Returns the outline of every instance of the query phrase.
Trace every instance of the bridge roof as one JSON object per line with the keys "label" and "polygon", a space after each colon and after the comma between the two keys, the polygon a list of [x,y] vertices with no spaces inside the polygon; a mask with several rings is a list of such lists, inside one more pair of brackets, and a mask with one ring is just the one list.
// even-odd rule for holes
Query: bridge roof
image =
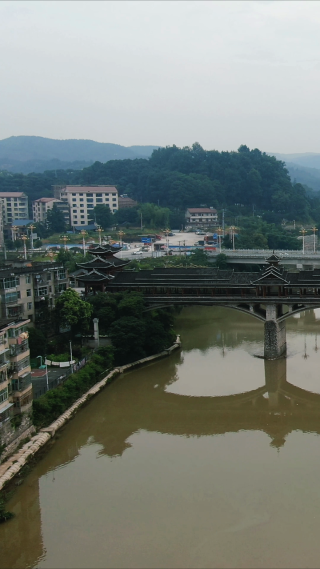
{"label": "bridge roof", "polygon": [[91,283],[92,282],[101,282],[108,281],[114,278],[114,276],[109,274],[104,274],[94,269],[89,273],[77,276],[78,281]]}
{"label": "bridge roof", "polygon": [[93,255],[104,255],[108,254],[108,255],[112,254],[113,255],[118,252],[121,251],[122,247],[114,247],[111,245],[101,246],[103,245],[98,245],[95,247],[93,247],[88,250],[88,254],[89,253]]}
{"label": "bridge roof", "polygon": [[120,267],[125,266],[131,261],[120,259],[116,257],[108,258],[110,259],[103,258],[98,255],[89,261],[82,263],[77,263],[77,266],[86,269],[90,269],[94,268],[102,270],[109,270],[114,267]]}
{"label": "bridge roof", "polygon": [[164,287],[180,287],[178,288],[191,287],[197,288],[208,287],[217,288],[221,287],[228,288],[255,288],[260,285],[294,287],[320,287],[320,270],[293,272],[289,272],[282,267],[269,266],[268,268],[259,272],[236,272],[232,270],[220,270],[216,268],[159,268],[151,270],[130,271],[130,270],[115,274],[115,278],[110,285],[112,287],[122,286],[135,287],[159,286]]}

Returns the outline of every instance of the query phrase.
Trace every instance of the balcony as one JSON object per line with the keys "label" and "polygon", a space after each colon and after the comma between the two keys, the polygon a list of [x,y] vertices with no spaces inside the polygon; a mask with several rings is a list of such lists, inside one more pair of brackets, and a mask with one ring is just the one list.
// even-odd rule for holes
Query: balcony
{"label": "balcony", "polygon": [[11,306],[19,304],[20,298],[17,294],[15,295],[9,295],[11,296],[2,295],[1,299],[1,303],[7,306]]}
{"label": "balcony", "polygon": [[14,318],[22,316],[24,309],[24,308],[23,304],[15,307],[9,308],[11,307],[7,307],[7,317],[11,318],[12,317]]}
{"label": "balcony", "polygon": [[30,372],[28,372],[18,378],[14,379],[13,379],[11,383],[12,387],[13,396],[15,396],[15,392],[20,392],[24,391],[30,386],[32,381]]}
{"label": "balcony", "polygon": [[29,349],[29,346],[28,339],[25,339],[17,338],[17,343],[12,345],[10,350],[11,356],[14,356]]}

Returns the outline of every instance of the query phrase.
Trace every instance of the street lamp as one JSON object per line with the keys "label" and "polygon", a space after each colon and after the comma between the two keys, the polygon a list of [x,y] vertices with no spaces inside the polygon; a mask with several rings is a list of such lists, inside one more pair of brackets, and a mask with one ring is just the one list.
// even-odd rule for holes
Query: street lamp
{"label": "street lamp", "polygon": [[234,226],[230,226],[231,236],[233,246],[233,250],[235,250],[235,230],[238,229]]}
{"label": "street lamp", "polygon": [[15,241],[16,239],[16,234],[18,230],[18,227],[13,225],[11,228],[12,234],[12,241]]}
{"label": "street lamp", "polygon": [[64,241],[64,247],[66,251],[67,249],[67,242],[69,239],[69,237],[65,235],[62,235],[60,238],[60,240]]}
{"label": "street lamp", "polygon": [[101,233],[105,230],[102,229],[104,228],[98,227],[96,231],[99,233],[99,244],[101,247],[102,237]]}
{"label": "street lamp", "polygon": [[222,229],[220,226],[217,230],[218,236],[218,243],[220,254],[222,250]]}
{"label": "street lamp", "polygon": [[81,230],[81,234],[83,237],[83,253],[85,257],[86,252],[85,243],[85,236],[87,233],[87,231],[83,230]]}
{"label": "street lamp", "polygon": [[166,248],[168,254],[169,251],[169,234],[171,231],[171,230],[167,228],[168,229],[163,230],[163,231],[166,236]]}
{"label": "street lamp", "polygon": [[312,230],[314,234],[314,251],[313,251],[315,254],[316,250],[316,231],[317,231],[319,230],[315,227],[313,227]]}
{"label": "street lamp", "polygon": [[31,246],[31,250],[33,250],[33,229],[37,228],[36,227],[35,225],[31,224],[27,227],[30,229],[30,234]]}
{"label": "street lamp", "polygon": [[24,254],[24,258],[26,261],[27,257],[27,253],[26,242],[28,238],[27,235],[21,235],[21,239],[23,240]]}
{"label": "street lamp", "polygon": [[303,255],[305,252],[305,234],[307,233],[307,229],[306,231],[303,227],[299,232],[302,233],[303,249]]}
{"label": "street lamp", "polygon": [[121,230],[118,232],[119,238],[120,247],[122,247],[122,237],[126,234]]}

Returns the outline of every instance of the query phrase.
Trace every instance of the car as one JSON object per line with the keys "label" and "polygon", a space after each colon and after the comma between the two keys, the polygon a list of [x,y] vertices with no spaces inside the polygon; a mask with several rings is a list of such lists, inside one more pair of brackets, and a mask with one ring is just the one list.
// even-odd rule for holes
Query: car
{"label": "car", "polygon": [[196,231],[196,235],[205,235],[207,234],[203,231]]}
{"label": "car", "polygon": [[133,250],[132,255],[143,255],[143,252],[140,250],[138,249],[134,251]]}

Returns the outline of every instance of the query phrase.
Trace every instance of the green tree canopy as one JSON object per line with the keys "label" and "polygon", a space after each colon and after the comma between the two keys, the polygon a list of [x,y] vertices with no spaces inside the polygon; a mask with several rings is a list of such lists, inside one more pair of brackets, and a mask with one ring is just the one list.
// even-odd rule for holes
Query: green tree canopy
{"label": "green tree canopy", "polygon": [[51,233],[55,233],[64,232],[66,228],[65,220],[62,211],[58,209],[56,205],[54,204],[52,208],[48,210],[47,215],[47,225],[48,229]]}
{"label": "green tree canopy", "polygon": [[111,226],[112,226],[113,222],[113,215],[110,210],[109,206],[108,206],[104,204],[99,204],[94,207],[92,221],[94,221],[105,230]]}
{"label": "green tree canopy", "polygon": [[64,326],[71,326],[72,330],[82,331],[87,330],[89,326],[90,318],[92,314],[92,307],[90,303],[82,300],[77,292],[70,288],[69,288],[60,296],[56,302],[55,312],[57,317],[58,322]]}

